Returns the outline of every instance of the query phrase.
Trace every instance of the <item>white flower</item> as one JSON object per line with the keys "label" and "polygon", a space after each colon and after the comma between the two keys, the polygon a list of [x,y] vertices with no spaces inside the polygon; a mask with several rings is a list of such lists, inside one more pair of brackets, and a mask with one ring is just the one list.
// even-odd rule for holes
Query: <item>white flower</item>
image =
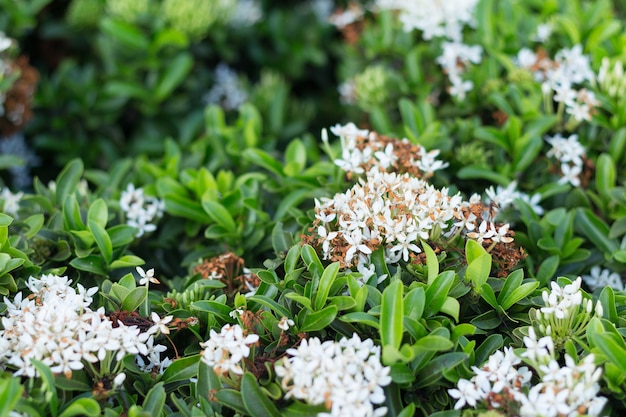
{"label": "white flower", "polygon": [[154,268],[151,268],[146,271],[142,268],[138,266],[136,269],[137,272],[140,276],[139,285],[144,285],[149,286],[149,283],[159,284],[160,282],[154,276],[155,271]]}
{"label": "white flower", "polygon": [[150,334],[155,334],[159,333],[165,334],[169,334],[170,330],[167,324],[173,320],[173,316],[167,316],[160,318],[156,312],[152,312],[151,319],[155,324],[146,331]]}
{"label": "white flower", "polygon": [[244,337],[242,327],[236,324],[232,325],[228,324],[223,326],[220,333],[210,330],[210,339],[199,344],[205,349],[202,352],[202,360],[208,365],[212,367],[217,374],[225,374],[229,372],[239,375],[243,375],[243,370],[240,363],[243,359],[248,357],[250,353],[250,345],[254,344],[259,340],[259,336],[255,334],[250,334]]}
{"label": "white flower", "polygon": [[140,332],[136,326],[127,326],[120,322],[115,325],[104,313],[104,307],[94,311],[89,307],[94,289],[76,291],[70,286],[71,282],[68,278],[51,275],[45,275],[40,278],[30,277],[26,285],[33,292],[33,297],[23,297],[21,292],[17,294],[12,302],[5,297],[4,301],[7,306],[2,322],[3,328],[0,332],[0,366],[11,368],[16,376],[34,377],[38,374],[30,359],[40,360],[55,373],[63,373],[69,378],[74,370],[82,369],[85,362],[92,363],[103,360],[109,355],[115,356],[118,361],[128,354],[147,353],[146,341],[149,335]]}
{"label": "white flower", "polygon": [[452,389],[448,390],[449,395],[453,398],[458,399],[454,407],[455,409],[459,409],[463,408],[466,404],[475,407],[478,401],[484,399],[483,395],[479,389],[477,389],[476,385],[470,381],[465,379],[460,379],[457,383],[458,389]]}
{"label": "white flower", "polygon": [[12,193],[8,188],[3,188],[0,197],[3,201],[2,210],[4,213],[12,216],[17,218],[19,208],[19,204],[24,195],[23,192]]}
{"label": "white flower", "polygon": [[145,196],[142,188],[136,189],[131,182],[125,191],[122,191],[119,202],[120,206],[126,217],[126,224],[137,229],[136,237],[140,237],[147,232],[152,232],[156,230],[156,225],[150,222],[158,220],[163,214],[165,208],[165,204],[162,200],[152,197]]}
{"label": "white flower", "polygon": [[286,317],[282,317],[279,322],[278,325],[278,326],[281,330],[286,331],[291,327],[295,325],[294,321],[293,320]]}
{"label": "white flower", "polygon": [[238,108],[246,102],[248,98],[248,94],[241,86],[236,72],[227,65],[223,63],[219,63],[216,68],[214,74],[214,84],[210,91],[203,97],[204,102],[208,104],[216,104],[220,105],[227,110],[233,110]]}
{"label": "white flower", "polygon": [[596,265],[591,268],[590,275],[582,275],[583,281],[593,290],[599,289],[608,286],[618,291],[624,291],[624,282],[619,274],[608,269],[603,269],[599,266]]}
{"label": "white flower", "polygon": [[557,184],[564,184],[569,183],[575,187],[579,187],[581,184],[579,175],[582,173],[582,167],[579,165],[571,165],[564,162],[561,166],[562,177],[558,180]]}
{"label": "white flower", "polygon": [[545,43],[548,39],[552,33],[553,28],[551,24],[549,23],[542,23],[544,24],[539,24],[536,29],[535,35],[533,36],[532,40],[536,42]]}
{"label": "white flower", "polygon": [[350,415],[371,416],[384,415],[385,410],[374,406],[385,402],[385,396],[382,387],[388,385],[391,381],[389,374],[390,368],[382,366],[380,362],[380,347],[374,345],[371,339],[361,340],[355,333],[351,339],[343,338],[338,342],[332,341],[321,342],[318,338],[303,339],[299,348],[287,350],[288,357],[277,363],[275,367],[276,374],[281,380],[281,385],[286,394],[285,398],[296,398],[314,405],[325,403],[330,412],[318,414],[326,416],[346,416]]}

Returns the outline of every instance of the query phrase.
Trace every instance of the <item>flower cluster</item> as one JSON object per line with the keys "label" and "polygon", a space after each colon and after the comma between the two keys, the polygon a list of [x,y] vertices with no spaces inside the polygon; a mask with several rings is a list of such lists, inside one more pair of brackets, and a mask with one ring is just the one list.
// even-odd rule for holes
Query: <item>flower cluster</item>
{"label": "flower cluster", "polygon": [[71,282],[68,278],[52,275],[44,275],[40,278],[30,277],[26,285],[33,294],[25,298],[20,291],[12,301],[4,298],[7,309],[2,319],[3,330],[0,330],[0,363],[15,369],[14,375],[32,377],[36,376],[37,372],[30,359],[40,360],[55,373],[63,373],[70,378],[73,370],[83,369],[85,362],[94,363],[103,360],[109,352],[114,353],[118,362],[127,354],[138,354],[147,355],[149,351],[147,344],[150,334],[141,332],[137,326],[127,326],[120,322],[114,323],[104,314],[104,307],[94,311],[89,308],[97,288],[86,289],[77,283],[77,291],[70,286]]}
{"label": "flower cluster", "polygon": [[[538,340],[531,327],[528,336],[523,338],[527,349],[518,357],[511,348],[506,348],[502,351],[496,351],[481,368],[472,366],[474,375],[470,380],[462,379],[458,380],[457,388],[449,390],[450,396],[456,399],[455,409],[461,409],[467,405],[477,408],[496,409],[505,415],[516,416],[600,416],[607,399],[598,395],[600,391],[599,380],[603,371],[594,364],[594,355],[590,354],[578,362],[566,354],[565,365],[561,366],[557,360],[553,342],[549,335]],[[520,366],[523,357],[538,376],[538,382],[532,384],[532,373],[527,366]]]}
{"label": "flower cluster", "polygon": [[575,281],[562,287],[555,282],[551,282],[551,291],[543,290],[542,295],[544,306],[537,310],[531,310],[531,318],[534,327],[538,334],[551,337],[558,348],[562,347],[566,341],[584,335],[587,325],[594,314],[601,318],[603,313],[602,305],[599,301],[594,305],[591,299],[583,297],[581,288],[582,280],[579,276]]}
{"label": "flower cluster", "polygon": [[449,196],[447,188],[440,190],[421,179],[405,174],[388,173],[373,170],[345,193],[338,193],[331,199],[315,200],[316,219],[311,229],[313,236],[304,236],[304,241],[320,248],[324,259],[341,262],[345,266],[356,265],[361,273],[369,268],[371,253],[382,247],[385,252],[386,261],[390,263],[407,262],[421,252],[420,240],[429,240],[444,245],[443,239],[453,240],[458,236],[474,239],[493,252],[496,262],[501,258],[498,253],[506,254],[505,258],[514,256],[502,247],[511,243],[513,234],[508,224],[498,224],[493,221],[494,212],[482,204],[479,196],[475,195],[468,201],[463,201],[459,194]]}
{"label": "flower cluster", "polygon": [[[349,123],[343,126],[338,124],[330,128],[331,132],[340,138],[342,147],[342,157],[333,162],[345,171],[350,177],[355,174],[363,174],[375,169],[381,171],[392,171],[400,173],[408,173],[415,177],[422,178],[430,178],[435,171],[445,168],[448,164],[436,159],[439,154],[439,150],[427,151],[422,145],[410,143],[407,139],[399,140],[388,137],[363,129],[358,129],[354,123]],[[326,135],[325,130],[322,135]]]}
{"label": "flower cluster", "polygon": [[582,54],[582,45],[576,45],[570,49],[561,49],[555,56],[554,60],[550,59],[544,51],[540,50],[536,53],[526,48],[521,49],[518,53],[516,61],[520,67],[531,70],[536,80],[542,83],[542,89],[545,94],[550,94],[553,100],[560,104],[560,109],[564,108],[567,113],[577,122],[585,120],[590,121],[595,109],[599,104],[593,92],[585,88],[576,89],[575,86],[595,80],[595,75],[591,69],[589,57]]}
{"label": "flower cluster", "polygon": [[212,88],[205,95],[203,99],[207,104],[216,104],[221,106],[227,110],[233,110],[238,108],[245,103],[248,98],[246,91],[241,88],[237,73],[225,64],[220,62],[215,69],[214,84]]}
{"label": "flower cluster", "polygon": [[590,275],[582,275],[582,278],[585,284],[593,291],[608,286],[617,291],[623,291],[625,288],[623,280],[619,273],[607,269],[603,269],[599,266],[593,266],[590,271]]}
{"label": "flower cluster", "polygon": [[449,0],[445,1],[419,0],[376,0],[377,8],[398,10],[400,14],[399,18],[403,24],[405,31],[409,32],[416,29],[421,31],[424,39],[429,40],[433,38],[440,37],[458,41],[462,40],[462,30],[465,25],[475,26],[474,13],[478,0]]}
{"label": "flower cluster", "polygon": [[225,324],[219,334],[211,328],[209,340],[200,343],[200,346],[205,349],[202,352],[202,361],[213,368],[218,375],[225,375],[231,372],[237,375],[243,375],[243,370],[241,366],[241,361],[250,355],[250,345],[254,344],[259,340],[259,336],[255,334],[249,334],[244,336],[242,327],[236,323],[235,325]]}
{"label": "flower cluster", "polygon": [[437,60],[444,70],[451,84],[449,92],[452,96],[461,100],[465,98],[466,93],[472,89],[474,84],[470,81],[462,79],[462,75],[470,63],[477,64],[481,62],[482,48],[477,45],[471,46],[464,44],[462,30],[465,25],[475,26],[474,13],[478,0],[433,1],[429,0],[408,1],[404,0],[378,0],[376,4],[378,8],[397,10],[405,31],[409,32],[415,29],[421,30],[423,39],[441,38],[447,40],[443,45],[443,53]]}
{"label": "flower cluster", "polygon": [[137,188],[132,184],[128,184],[127,189],[121,193],[119,203],[121,208],[125,214],[127,224],[137,229],[136,237],[140,237],[147,232],[151,232],[156,230],[156,224],[154,224],[163,214],[165,207],[163,200],[153,197],[145,196],[142,188]]}
{"label": "flower cluster", "polygon": [[569,183],[576,187],[581,185],[580,177],[583,172],[584,165],[585,149],[578,140],[578,134],[573,134],[566,138],[557,133],[552,137],[546,137],[546,141],[553,147],[545,154],[549,157],[553,157],[561,163],[560,168],[562,176],[557,183],[561,184]]}
{"label": "flower cluster", "polygon": [[516,199],[520,199],[528,204],[536,214],[541,215],[544,213],[544,209],[539,204],[541,198],[541,194],[535,194],[531,196],[518,190],[517,189],[517,181],[513,181],[505,187],[499,186],[495,188],[491,186],[485,190],[489,202],[495,204],[497,211],[503,210],[510,206],[514,205]]}
{"label": "flower cluster", "polygon": [[347,8],[338,10],[329,17],[329,23],[330,23],[339,29],[344,29],[349,26],[361,20],[364,15],[364,11],[361,5],[355,2],[350,2]]}
{"label": "flower cluster", "polygon": [[317,414],[319,416],[384,416],[387,411],[386,407],[374,407],[384,402],[385,396],[382,388],[391,382],[390,368],[382,366],[380,360],[380,347],[375,345],[371,339],[362,340],[355,333],[352,338],[342,338],[339,342],[329,341],[322,342],[317,338],[303,339],[298,349],[287,349],[288,357],[276,364],[275,371],[288,398],[292,397],[314,405],[324,404],[330,412]]}
{"label": "flower cluster", "polygon": [[11,216],[16,217],[18,213],[19,207],[20,202],[24,195],[23,192],[12,193],[8,188],[3,188],[0,194],[0,199],[2,202],[2,212]]}

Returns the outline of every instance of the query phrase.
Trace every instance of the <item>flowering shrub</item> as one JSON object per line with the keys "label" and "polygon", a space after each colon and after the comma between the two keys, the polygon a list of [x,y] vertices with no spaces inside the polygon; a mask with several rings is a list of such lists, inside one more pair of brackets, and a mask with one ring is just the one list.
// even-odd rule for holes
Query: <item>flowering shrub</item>
{"label": "flowering shrub", "polygon": [[621,3],[602,0],[500,2],[495,0],[403,1],[242,1],[0,0],[0,91],[4,112],[0,116],[0,415],[56,416],[395,416],[621,416],[626,408],[626,361],[624,272],[626,268],[625,127],[622,30],[626,11]]}

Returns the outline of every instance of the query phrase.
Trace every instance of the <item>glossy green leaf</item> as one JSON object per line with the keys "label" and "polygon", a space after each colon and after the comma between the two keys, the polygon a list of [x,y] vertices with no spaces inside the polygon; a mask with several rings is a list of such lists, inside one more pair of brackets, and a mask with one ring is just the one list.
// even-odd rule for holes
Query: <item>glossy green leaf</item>
{"label": "glossy green leaf", "polygon": [[608,238],[609,231],[609,227],[589,209],[578,208],[576,212],[576,219],[575,223],[590,240],[594,244],[604,252],[607,253],[612,253],[617,250],[617,243],[613,240]]}
{"label": "glossy green leaf", "polygon": [[237,228],[236,224],[232,216],[228,210],[224,206],[218,202],[202,199],[202,207],[206,213],[211,219],[222,227],[229,232],[235,232]]}
{"label": "glossy green leaf", "polygon": [[428,278],[427,282],[429,286],[439,274],[439,262],[435,253],[432,249],[426,242],[422,241],[422,246],[426,255],[426,262]]}
{"label": "glossy green leaf", "polygon": [[59,417],[90,416],[99,416],[101,411],[100,406],[96,400],[92,398],[77,398],[64,408]]}
{"label": "glossy green leaf", "polygon": [[180,85],[189,74],[194,64],[194,59],[190,53],[180,53],[172,60],[168,62],[163,73],[161,75],[154,90],[154,96],[157,101],[160,102],[170,96],[174,89]]}
{"label": "glossy green leaf", "polygon": [[198,376],[196,388],[197,399],[203,398],[207,400],[212,392],[219,392],[222,387],[221,381],[214,371],[212,367],[211,367],[201,360],[198,363]]}
{"label": "glossy green leaf", "polygon": [[154,417],[163,415],[164,411],[164,407],[166,399],[166,394],[163,382],[159,382],[150,389],[147,394],[143,402],[143,410],[150,413]]}
{"label": "glossy green leaf", "polygon": [[318,311],[309,313],[305,316],[299,328],[300,332],[310,332],[319,331],[324,329],[329,326],[336,317],[338,311],[337,307],[333,305],[330,305]]}
{"label": "glossy green leaf", "polygon": [[160,381],[166,384],[169,383],[183,381],[187,381],[191,378],[195,378],[198,374],[198,368],[200,359],[200,355],[191,355],[174,360],[165,370],[161,376]]}
{"label": "glossy green leaf", "polygon": [[82,160],[78,159],[74,159],[67,164],[56,179],[56,184],[55,199],[58,206],[61,206],[66,201],[67,197],[75,192],[77,188],[84,171],[84,166]]}
{"label": "glossy green leaf", "polygon": [[99,198],[93,202],[90,206],[88,210],[87,218],[88,222],[92,221],[104,229],[108,221],[108,209],[106,203],[103,199]]}
{"label": "glossy green leaf", "polygon": [[247,372],[242,376],[241,387],[241,394],[244,405],[249,414],[258,417],[279,417],[281,414],[279,410],[274,403],[262,390],[259,386],[254,376],[251,373]]}
{"label": "glossy green leaf", "polygon": [[144,286],[140,286],[131,290],[129,294],[125,296],[122,301],[121,310],[131,312],[136,310],[145,300],[148,295],[148,288]]}
{"label": "glossy green leaf", "polygon": [[244,403],[243,398],[242,392],[234,389],[220,389],[215,395],[216,398],[220,403],[229,407],[237,412],[242,415],[246,415],[249,413]]}
{"label": "glossy green leaf", "polygon": [[88,220],[88,227],[94,238],[96,244],[99,250],[107,265],[111,263],[113,254],[113,248],[111,240],[109,236],[104,227],[92,220]]}
{"label": "glossy green leaf", "polygon": [[319,281],[319,285],[316,292],[315,297],[314,306],[315,310],[320,310],[326,303],[331,287],[335,281],[340,266],[339,262],[335,262],[326,267]]}
{"label": "glossy green leaf", "polygon": [[354,312],[348,313],[343,315],[339,317],[339,320],[350,323],[354,323],[361,324],[372,327],[376,329],[380,329],[379,319],[367,313],[363,312]]}
{"label": "glossy green leaf", "polygon": [[426,317],[430,317],[438,313],[445,302],[454,281],[456,274],[452,271],[448,270],[441,273],[439,275],[427,288],[425,292],[425,299],[426,301],[423,316]]}
{"label": "glossy green leaf", "polygon": [[397,279],[390,283],[384,291],[382,297],[380,321],[380,327],[381,345],[386,346],[388,345],[398,349],[401,343],[403,335],[403,314],[404,310],[403,301],[403,285],[401,280]]}

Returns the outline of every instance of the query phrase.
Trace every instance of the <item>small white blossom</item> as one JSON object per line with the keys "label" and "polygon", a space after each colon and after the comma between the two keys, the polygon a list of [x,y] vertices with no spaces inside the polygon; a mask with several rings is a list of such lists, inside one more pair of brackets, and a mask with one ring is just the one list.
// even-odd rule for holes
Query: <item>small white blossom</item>
{"label": "small white blossom", "polygon": [[332,340],[323,342],[316,338],[303,339],[298,348],[288,349],[286,358],[276,364],[275,369],[277,375],[281,380],[281,385],[286,394],[285,398],[295,398],[314,405],[325,404],[329,410],[328,413],[320,413],[319,416],[375,416],[384,415],[387,410],[383,407],[374,407],[385,402],[385,396],[382,388],[392,382],[389,373],[391,369],[380,364],[380,347],[374,345],[371,339],[362,340],[355,333],[351,339],[343,338],[338,342]]}
{"label": "small white blossom", "polygon": [[254,344],[259,340],[259,336],[255,334],[250,334],[244,337],[242,327],[236,324],[232,325],[228,324],[222,327],[220,334],[211,328],[209,339],[205,342],[200,343],[200,346],[204,348],[202,352],[202,361],[213,368],[217,374],[226,374],[229,372],[239,375],[243,375],[243,370],[241,366],[241,361],[249,356],[250,352],[250,345]]}
{"label": "small white blossom", "polygon": [[152,223],[157,221],[163,214],[165,208],[165,204],[162,200],[153,197],[145,196],[142,188],[136,188],[131,182],[125,191],[122,191],[119,202],[120,206],[126,217],[126,223],[131,226],[137,229],[136,237],[140,237],[147,232],[152,232],[156,230],[156,224]]}
{"label": "small white blossom", "polygon": [[293,320],[286,317],[282,317],[279,322],[278,325],[278,326],[281,330],[286,331],[291,327],[295,325],[294,321]]}
{"label": "small white blossom", "polygon": [[153,277],[155,272],[154,268],[151,268],[146,271],[142,268],[138,266],[136,270],[140,277],[141,277],[139,281],[139,285],[144,285],[149,286],[149,283],[159,284],[160,283],[157,278]]}
{"label": "small white blossom", "polygon": [[599,289],[608,286],[618,291],[624,291],[624,283],[619,273],[607,269],[603,269],[599,266],[596,265],[591,268],[589,275],[582,275],[583,281],[593,290]]}
{"label": "small white blossom", "polygon": [[162,318],[155,312],[152,312],[151,316],[151,320],[155,323],[152,327],[148,329],[147,334],[155,334],[159,333],[168,335],[170,332],[168,325],[172,320],[174,316],[166,316]]}

